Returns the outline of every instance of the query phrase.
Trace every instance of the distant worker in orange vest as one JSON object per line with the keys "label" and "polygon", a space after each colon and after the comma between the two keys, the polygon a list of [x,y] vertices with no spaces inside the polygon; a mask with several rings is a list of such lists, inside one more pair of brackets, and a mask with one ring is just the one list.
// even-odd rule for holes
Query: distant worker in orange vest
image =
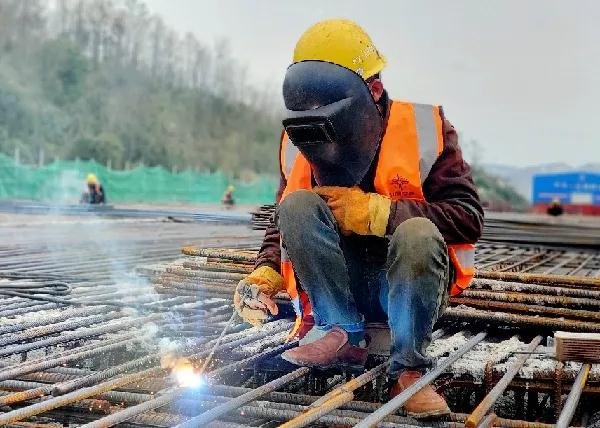
{"label": "distant worker in orange vest", "polygon": [[[257,325],[279,310],[271,297],[286,288],[298,314],[293,334],[302,337],[314,326],[303,345],[283,352],[282,358],[298,365],[315,367],[364,366],[368,352],[368,341],[364,329],[367,322],[387,322],[391,330],[390,396],[396,395],[418,380],[434,364],[426,350],[431,341],[433,326],[446,307],[449,295],[456,295],[469,285],[474,273],[474,245],[482,231],[483,213],[469,167],[462,158],[456,132],[439,106],[390,100],[379,74],[387,63],[362,28],[350,20],[333,19],[320,22],[308,29],[297,42],[292,65],[287,70],[283,87],[286,110],[280,148],[281,182],[277,198],[278,206],[274,222],[268,229],[253,272],[238,284],[234,298],[236,309],[247,321]],[[448,414],[447,402],[429,385],[405,402],[405,411],[416,418]],[[310,342],[309,337],[321,337]]]}

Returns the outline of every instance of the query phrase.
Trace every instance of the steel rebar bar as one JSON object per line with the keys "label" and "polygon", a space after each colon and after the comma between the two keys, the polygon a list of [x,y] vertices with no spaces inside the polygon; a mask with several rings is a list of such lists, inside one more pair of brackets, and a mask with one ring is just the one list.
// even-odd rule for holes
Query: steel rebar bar
{"label": "steel rebar bar", "polygon": [[582,366],[577,376],[561,412],[556,424],[556,428],[568,428],[570,424],[578,404],[583,389],[587,381],[592,364],[586,363],[581,365]]}
{"label": "steel rebar bar", "polygon": [[356,426],[360,428],[367,428],[379,422],[402,406],[407,400],[424,387],[430,384],[452,364],[486,337],[487,332],[480,332],[468,341],[455,352],[441,362],[431,371],[422,377],[387,403],[383,405],[376,411],[360,422]]}
{"label": "steel rebar bar", "polygon": [[[473,428],[478,426],[488,411],[492,408],[499,397],[505,390],[514,377],[519,371],[529,357],[529,354],[519,355],[500,380],[484,398],[483,398],[464,423],[467,428]],[[542,340],[542,336],[537,335],[524,350],[524,352],[529,353],[534,352]]]}

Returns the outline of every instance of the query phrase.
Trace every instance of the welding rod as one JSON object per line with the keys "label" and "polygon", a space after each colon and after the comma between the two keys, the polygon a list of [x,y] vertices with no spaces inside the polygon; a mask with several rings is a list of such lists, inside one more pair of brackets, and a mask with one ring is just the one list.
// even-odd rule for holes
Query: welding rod
{"label": "welding rod", "polygon": [[582,391],[585,386],[591,368],[591,364],[585,362],[582,366],[577,376],[565,403],[556,424],[556,428],[568,428],[570,424],[578,404]]}
{"label": "welding rod", "polygon": [[362,428],[371,427],[399,408],[416,393],[436,379],[440,375],[451,365],[467,352],[480,342],[487,336],[487,332],[481,332],[473,337],[454,353],[442,361],[431,371],[422,377],[402,392],[359,423],[355,426]]}
{"label": "welding rod", "polygon": [[[504,391],[529,357],[529,354],[524,354],[519,356],[509,368],[501,379],[481,401],[465,421],[465,426],[468,428],[476,428],[486,414],[494,405],[496,401]],[[532,353],[542,341],[542,336],[538,335],[532,340],[524,350],[525,352]]]}

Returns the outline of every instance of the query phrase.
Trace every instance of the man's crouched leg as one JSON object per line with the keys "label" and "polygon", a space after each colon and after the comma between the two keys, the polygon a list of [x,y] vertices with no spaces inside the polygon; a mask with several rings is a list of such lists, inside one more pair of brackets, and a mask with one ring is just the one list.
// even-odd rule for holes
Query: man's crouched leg
{"label": "man's crouched leg", "polygon": [[[392,339],[390,373],[390,378],[398,378],[390,392],[392,397],[403,391],[418,380],[432,364],[432,360],[427,356],[426,349],[430,343],[433,326],[444,307],[447,300],[449,284],[449,259],[446,245],[437,227],[426,218],[413,218],[404,222],[397,227],[391,239],[388,251],[388,270],[387,275],[389,287],[388,316]],[[448,414],[450,411],[444,399],[429,384],[411,397],[404,405],[407,414],[421,418]]]}
{"label": "man's crouched leg", "polygon": [[295,273],[300,283],[309,296],[317,328],[327,331],[326,335],[317,341],[285,351],[281,357],[295,364],[316,367],[327,367],[343,365],[364,365],[367,357],[367,350],[363,347],[353,345],[349,339],[349,335],[360,334],[364,329],[362,317],[358,312],[349,285],[349,277],[335,218],[322,198],[312,191],[300,190],[288,195],[279,206],[277,214],[279,227],[284,247],[293,264]]}

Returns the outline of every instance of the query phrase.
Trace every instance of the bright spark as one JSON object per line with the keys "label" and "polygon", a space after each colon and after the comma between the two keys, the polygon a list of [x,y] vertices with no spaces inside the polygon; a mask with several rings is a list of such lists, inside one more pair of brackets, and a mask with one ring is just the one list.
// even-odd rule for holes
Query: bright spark
{"label": "bright spark", "polygon": [[193,388],[197,388],[205,384],[204,378],[200,374],[195,372],[192,366],[185,366],[176,368],[173,373],[177,382],[180,387]]}

